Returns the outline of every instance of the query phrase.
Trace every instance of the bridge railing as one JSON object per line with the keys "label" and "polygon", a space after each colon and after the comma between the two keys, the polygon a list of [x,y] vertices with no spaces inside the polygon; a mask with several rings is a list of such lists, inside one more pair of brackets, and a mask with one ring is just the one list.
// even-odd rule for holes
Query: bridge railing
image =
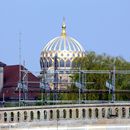
{"label": "bridge railing", "polygon": [[112,119],[116,119],[114,118],[121,119],[130,119],[130,104],[123,104],[125,105],[117,104],[110,104],[106,103],[107,104],[91,104],[79,105],[81,104],[75,105],[65,105],[58,107],[60,106],[49,106],[43,107],[45,106],[40,107],[36,107],[10,108],[4,108],[0,110],[0,123],[15,123],[41,121],[46,121],[65,120],[86,120],[91,122],[92,120],[96,120],[95,121],[107,119],[107,120]]}

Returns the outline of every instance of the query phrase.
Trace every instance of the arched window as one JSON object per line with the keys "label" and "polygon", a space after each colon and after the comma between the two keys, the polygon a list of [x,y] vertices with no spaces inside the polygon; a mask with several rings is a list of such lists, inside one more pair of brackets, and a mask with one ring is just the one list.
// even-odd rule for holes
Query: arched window
{"label": "arched window", "polygon": [[11,112],[11,121],[14,121],[14,114],[15,113]]}
{"label": "arched window", "polygon": [[42,69],[44,66],[42,58],[40,58],[40,65]]}
{"label": "arched window", "polygon": [[63,113],[63,118],[66,118],[66,110],[64,108]]}
{"label": "arched window", "polygon": [[70,109],[69,112],[69,118],[72,118],[72,109]]}
{"label": "arched window", "polygon": [[40,120],[40,111],[37,111],[37,119]]}
{"label": "arched window", "polygon": [[47,119],[47,112],[48,111],[44,110],[44,119]]}
{"label": "arched window", "polygon": [[53,119],[53,112],[54,111],[50,110],[50,119]]}
{"label": "arched window", "polygon": [[118,118],[118,108],[115,108],[115,114]]}
{"label": "arched window", "polygon": [[98,109],[96,107],[95,112],[95,117],[98,118]]}
{"label": "arched window", "polygon": [[19,123],[20,117],[20,112],[17,112],[17,120]]}
{"label": "arched window", "polygon": [[46,58],[43,59],[43,64],[44,68],[47,68],[48,67],[48,63]]}
{"label": "arched window", "polygon": [[92,109],[89,108],[88,112],[89,114],[88,115],[90,119],[92,116]]}
{"label": "arched window", "polygon": [[30,114],[31,122],[34,118],[34,112],[32,111],[31,110]]}
{"label": "arched window", "polygon": [[45,61],[46,62],[46,66],[49,67],[49,59],[47,57]]}
{"label": "arched window", "polygon": [[79,111],[80,110],[76,109],[76,118],[79,118]]}
{"label": "arched window", "polygon": [[86,110],[84,109],[82,109],[82,117],[85,118],[86,116]]}
{"label": "arched window", "polygon": [[4,122],[7,122],[7,113],[5,111],[4,116]]}
{"label": "arched window", "polygon": [[64,67],[65,65],[65,63],[63,59],[61,59],[60,62],[60,67]]}
{"label": "arched window", "polygon": [[51,57],[48,61],[48,66],[51,67],[52,66],[52,62]]}
{"label": "arched window", "polygon": [[70,67],[71,65],[71,64],[70,60],[67,60],[66,63],[66,67]]}
{"label": "arched window", "polygon": [[42,66],[43,68],[47,68],[48,66],[48,62],[46,58],[44,58],[42,62]]}
{"label": "arched window", "polygon": [[56,111],[57,115],[57,119],[61,118],[60,117],[60,111],[58,110]]}
{"label": "arched window", "polygon": [[102,108],[102,117],[105,118],[105,108]]}
{"label": "arched window", "polygon": [[126,109],[124,108],[122,108],[122,117],[124,118],[126,115]]}
{"label": "arched window", "polygon": [[24,111],[24,121],[28,120],[27,119],[27,111]]}

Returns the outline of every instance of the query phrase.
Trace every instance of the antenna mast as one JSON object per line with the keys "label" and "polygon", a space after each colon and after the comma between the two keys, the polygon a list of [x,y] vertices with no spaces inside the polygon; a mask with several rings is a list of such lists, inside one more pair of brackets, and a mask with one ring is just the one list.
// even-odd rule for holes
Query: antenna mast
{"label": "antenna mast", "polygon": [[21,36],[22,34],[23,33],[19,32],[19,81],[18,85],[19,93],[19,105],[20,107],[21,95],[21,86],[22,88],[21,84],[22,86],[21,81]]}

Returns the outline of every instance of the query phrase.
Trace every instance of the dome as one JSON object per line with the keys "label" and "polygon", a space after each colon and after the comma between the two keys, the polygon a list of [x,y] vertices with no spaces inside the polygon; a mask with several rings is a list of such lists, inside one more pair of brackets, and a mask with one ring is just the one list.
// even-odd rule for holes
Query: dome
{"label": "dome", "polygon": [[55,54],[56,55],[58,56],[58,66],[61,67],[71,67],[72,63],[72,61],[73,61],[75,57],[81,57],[85,55],[85,51],[84,49],[78,41],[71,37],[66,34],[66,26],[65,21],[63,21],[62,26],[62,31],[60,36],[56,37],[47,43],[43,49],[41,53],[41,62],[40,60],[41,68],[42,68],[46,66],[50,67],[53,66]]}
{"label": "dome", "polygon": [[84,52],[84,49],[83,48],[78,41],[71,37],[67,36],[65,37],[61,35],[61,36],[55,38],[48,42],[44,48],[43,47],[43,51],[79,51]]}

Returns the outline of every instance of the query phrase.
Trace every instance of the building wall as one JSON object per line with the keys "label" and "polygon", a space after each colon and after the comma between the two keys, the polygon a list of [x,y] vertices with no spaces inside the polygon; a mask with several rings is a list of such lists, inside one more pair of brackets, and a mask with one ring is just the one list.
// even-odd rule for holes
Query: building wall
{"label": "building wall", "polygon": [[3,87],[3,75],[4,77],[3,72],[3,67],[0,67],[0,93]]}

